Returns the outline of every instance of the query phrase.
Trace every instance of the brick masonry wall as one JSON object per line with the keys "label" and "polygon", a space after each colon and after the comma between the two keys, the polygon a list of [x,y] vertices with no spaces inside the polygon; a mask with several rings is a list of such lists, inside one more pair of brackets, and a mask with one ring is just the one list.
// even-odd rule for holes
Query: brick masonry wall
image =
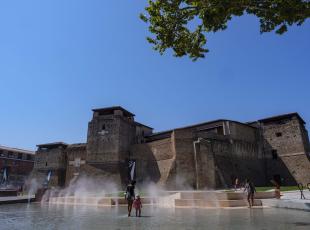
{"label": "brick masonry wall", "polygon": [[37,170],[50,170],[65,169],[66,167],[66,156],[65,149],[61,147],[57,148],[54,148],[46,150],[40,150],[40,149],[36,152],[35,159],[34,169]]}
{"label": "brick masonry wall", "polygon": [[50,180],[48,184],[49,187],[55,187],[59,186],[61,187],[65,185],[66,174],[67,160],[66,155],[66,151],[64,147],[55,147],[57,148],[41,149],[39,148],[35,155],[35,159],[34,168],[28,180],[35,178],[39,184],[43,185],[46,180],[49,171],[52,172]]}
{"label": "brick masonry wall", "polygon": [[176,157],[176,161],[175,165],[176,169],[175,188],[178,189],[190,189],[194,188],[196,183],[195,174],[195,167],[194,150],[193,146],[194,136],[193,129],[183,129],[179,130],[174,130],[174,137]]}
{"label": "brick masonry wall", "polygon": [[29,187],[29,183],[32,179],[35,179],[39,186],[40,187],[46,184],[48,172],[50,171],[52,172],[51,175],[49,183],[48,181],[48,186],[49,188],[54,187],[63,187],[65,184],[65,170],[63,169],[58,169],[46,170],[42,169],[40,170],[34,169],[31,173],[27,181],[29,181],[25,184],[28,184],[27,186]]}
{"label": "brick masonry wall", "polygon": [[202,141],[198,152],[198,162],[199,176],[198,176],[200,188],[229,188],[233,186],[235,178],[239,178],[240,182],[244,181],[247,178],[251,179],[256,185],[265,185],[264,160],[260,158],[256,148],[253,148],[252,145],[255,146],[255,143],[250,143],[246,141],[235,140],[231,141],[229,138],[225,140],[221,139],[213,139],[209,142]]}
{"label": "brick masonry wall", "polygon": [[[79,147],[70,146],[66,149],[50,149],[46,151],[37,151],[36,161],[33,173],[44,179],[49,169],[54,172],[51,183],[56,186],[60,183],[62,173],[66,172],[66,185],[77,174],[84,175],[106,181],[112,181],[121,188],[127,181],[128,177],[127,159],[136,159],[137,182],[142,183],[153,182],[170,189],[190,189],[195,188],[198,181],[199,189],[231,187],[237,176],[241,181],[247,178],[252,179],[256,185],[268,185],[275,174],[280,174],[287,184],[306,183],[310,182],[310,167],[307,153],[310,149],[308,134],[303,125],[297,117],[280,121],[264,123],[255,122],[256,128],[236,122],[223,120],[191,126],[148,137],[146,139],[142,138],[142,131],[136,128],[133,118],[125,117],[118,113],[110,115],[101,115],[95,114],[88,128],[87,144]],[[87,162],[77,167],[71,163],[77,158]],[[196,155],[193,144],[199,138],[205,139],[198,145]],[[272,150],[277,150],[278,159],[272,159]],[[277,133],[282,133],[278,137]],[[139,143],[145,141],[148,143]]]}
{"label": "brick masonry wall", "polygon": [[[94,117],[92,121],[90,122],[88,127],[87,148],[87,162],[95,162],[99,163],[124,161],[128,156],[130,145],[134,144],[135,138],[135,126],[133,121],[127,119],[117,115],[110,115],[106,116],[102,116]],[[106,128],[103,130],[102,128]]]}
{"label": "brick masonry wall", "polygon": [[83,173],[82,168],[85,163],[86,165],[86,144],[78,147],[70,147],[70,146],[66,149],[67,159],[66,179],[66,186],[69,185],[71,180],[76,176],[82,173]]}
{"label": "brick masonry wall", "polygon": [[154,182],[161,186],[165,187],[171,183],[171,179],[173,172],[174,167],[175,155],[173,151],[173,147],[171,138],[168,138],[160,140],[142,144],[133,145],[130,150],[130,158],[136,160],[136,167],[137,183],[143,183]]}
{"label": "brick masonry wall", "polygon": [[3,169],[6,168],[8,169],[8,173],[9,177],[8,179],[10,184],[17,186],[22,186],[30,174],[32,170],[34,165],[34,161],[21,160],[13,159],[1,158],[0,156],[0,170],[1,168],[0,175],[0,181],[2,180],[3,174]]}
{"label": "brick masonry wall", "polygon": [[109,164],[111,165],[105,164],[97,163],[95,164],[89,164],[81,165],[81,172],[79,176],[81,177],[86,176],[87,178],[91,178],[91,180],[95,181],[97,180],[102,182],[103,183],[111,183],[116,187],[121,190],[122,189],[124,189],[124,181],[121,173],[119,173],[121,169],[125,167],[125,165],[115,164]]}
{"label": "brick masonry wall", "polygon": [[128,182],[127,173],[128,169],[127,164],[127,160],[129,157],[129,150],[131,145],[135,143],[136,137],[136,133],[134,120],[123,116],[119,113],[111,115],[96,115],[95,113],[91,122],[89,122],[87,142],[86,153],[86,159],[88,166],[82,167],[93,175],[100,171],[104,178],[114,178],[120,186]]}
{"label": "brick masonry wall", "polygon": [[215,156],[214,152],[212,150],[214,143],[210,143],[200,142],[202,143],[196,145],[197,155],[197,170],[198,172],[197,179],[196,183],[198,183],[198,189],[213,189],[217,187],[216,167]]}
{"label": "brick masonry wall", "polygon": [[[103,116],[101,117],[94,117],[92,121],[88,124],[87,148],[87,161],[92,162],[103,162],[107,160],[114,161],[118,161],[119,155],[118,157],[119,133],[119,121],[112,116]],[[98,134],[103,131],[101,127],[105,126],[105,130],[106,134]]]}
{"label": "brick masonry wall", "polygon": [[257,129],[244,124],[242,124],[235,122],[230,121],[229,124],[230,134],[231,138],[237,140],[241,140],[249,142],[255,142],[257,137]]}
{"label": "brick masonry wall", "polygon": [[18,175],[29,175],[31,172],[33,168],[34,164],[34,162],[32,161],[19,160],[3,158],[0,157],[0,169],[2,169],[5,167],[9,167],[10,169],[10,173]]}
{"label": "brick masonry wall", "polygon": [[[296,116],[291,119],[287,119],[279,121],[269,122],[263,125],[263,133],[265,140],[264,147],[265,151],[265,155],[267,160],[268,169],[267,173],[269,178],[275,175],[279,175],[283,178],[285,183],[288,184],[304,183],[305,184],[310,182],[310,162],[306,152],[307,146],[309,144],[309,140],[305,140],[304,132],[302,132],[304,128],[299,119]],[[272,159],[272,150],[276,150],[278,155],[278,159]],[[284,167],[271,166],[276,165],[275,161],[279,161],[278,165],[283,165]],[[290,171],[288,176],[287,171]]]}

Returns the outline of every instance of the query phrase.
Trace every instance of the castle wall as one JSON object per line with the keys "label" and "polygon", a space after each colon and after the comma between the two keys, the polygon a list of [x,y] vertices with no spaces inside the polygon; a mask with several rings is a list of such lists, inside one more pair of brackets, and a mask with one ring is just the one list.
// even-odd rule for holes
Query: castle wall
{"label": "castle wall", "polygon": [[251,127],[247,125],[236,122],[234,122],[230,121],[229,123],[230,137],[233,139],[239,140],[243,140],[249,142],[256,142],[257,138],[257,129],[253,127]]}
{"label": "castle wall", "polygon": [[73,144],[75,145],[70,145],[66,150],[67,157],[67,161],[66,180],[66,186],[67,186],[72,182],[73,182],[75,178],[84,174],[85,174],[82,169],[82,168],[86,163],[86,144]]}
{"label": "castle wall", "polygon": [[176,189],[190,189],[195,188],[196,184],[195,175],[195,165],[194,152],[193,143],[194,139],[193,128],[187,129],[179,129],[174,131],[174,137],[176,157],[176,161],[175,165],[176,169],[175,186]]}
{"label": "castle wall", "polygon": [[225,131],[224,135],[215,134],[211,135],[207,132],[198,132],[197,135],[202,138],[199,145],[196,145],[198,149],[197,153],[199,174],[198,177],[200,188],[228,188],[233,186],[235,178],[239,178],[240,181],[244,181],[247,178],[251,179],[256,185],[265,185],[266,180],[264,170],[264,160],[261,146],[259,145],[258,138],[259,134],[258,129],[238,122],[228,121],[224,123]]}
{"label": "castle wall", "polygon": [[49,171],[52,173],[49,181],[48,186],[65,186],[66,169],[67,159],[66,160],[65,146],[56,146],[49,148],[39,148],[35,156],[35,160],[34,169],[31,174],[30,178],[36,178],[39,183],[41,184],[45,182]]}
{"label": "castle wall", "polygon": [[[260,147],[257,142],[257,137],[258,133],[256,128],[234,122],[225,122],[221,121],[213,124],[209,124],[181,129],[174,130],[174,135],[176,158],[176,189],[189,188],[194,188],[198,186],[198,189],[231,187],[236,177],[242,180],[249,178],[253,180],[255,184],[260,185],[265,184],[264,169],[264,162]],[[199,144],[195,143],[196,149],[196,156],[194,149],[194,141],[197,142],[198,138],[202,138]],[[219,131],[223,126],[224,132]]]}
{"label": "castle wall", "polygon": [[120,126],[119,135],[119,148],[120,156],[119,160],[124,160],[128,159],[129,151],[131,145],[135,144],[136,134],[136,130],[135,123],[124,118],[121,118],[119,121],[119,128]]}
{"label": "castle wall", "polygon": [[119,110],[113,110],[106,114],[101,114],[100,111],[94,111],[93,119],[89,122],[88,131],[86,153],[87,151],[86,160],[88,166],[85,166],[89,172],[94,171],[94,173],[101,171],[103,177],[108,178],[114,178],[115,182],[120,186],[127,182],[127,172],[128,168],[127,164],[127,160],[129,156],[129,150],[131,145],[135,143],[136,137],[135,123],[133,117],[131,116],[124,115],[123,111]]}
{"label": "castle wall", "polygon": [[161,186],[167,187],[171,182],[171,177],[174,172],[174,168],[175,154],[173,150],[173,144],[171,138],[167,138],[159,140],[150,142],[142,144],[133,145],[130,150],[130,158],[136,160],[136,179],[138,183],[145,183],[152,182],[156,183]]}
{"label": "castle wall", "polygon": [[310,167],[309,159],[310,149],[308,134],[301,119],[298,114],[289,114],[262,120],[249,124],[226,120],[218,120],[153,134],[151,128],[134,121],[134,115],[121,107],[113,107],[94,110],[93,117],[88,126],[87,144],[68,145],[58,142],[39,146],[36,157],[33,174],[45,181],[48,172],[52,171],[50,186],[61,186],[65,177],[67,186],[73,179],[83,175],[102,181],[114,182],[121,189],[128,180],[128,159],[136,160],[136,179],[138,183],[146,183],[153,182],[168,189],[194,189],[227,188],[233,186],[236,177],[243,181],[247,178],[251,179],[256,186],[270,185],[270,181],[276,177],[284,178],[283,184],[290,185],[296,184],[296,182],[309,183]]}
{"label": "castle wall", "polygon": [[310,156],[310,144],[308,132],[306,129],[304,124],[300,123],[300,125],[299,125],[302,138],[304,147],[305,147],[305,152],[307,153],[308,159]]}
{"label": "castle wall", "polygon": [[259,157],[257,145],[254,143],[238,140],[224,139],[216,139],[215,138],[208,140],[211,142],[202,141],[200,144],[200,148],[198,152],[199,172],[199,184],[201,188],[228,188],[232,187],[236,178],[239,178],[240,181],[244,181],[247,178],[251,179],[255,185],[260,186],[265,185],[264,166],[264,158]]}
{"label": "castle wall", "polygon": [[61,169],[65,169],[66,167],[66,159],[65,150],[62,146],[57,148],[47,149],[40,149],[36,152],[35,159],[34,169],[39,170],[43,170],[47,171],[48,170]]}
{"label": "castle wall", "polygon": [[119,142],[120,142],[119,138],[120,122],[111,115],[104,116],[98,116],[93,118],[91,122],[90,121],[88,126],[87,145],[87,161],[92,162],[118,161],[119,159],[118,150],[119,152]]}
{"label": "castle wall", "polygon": [[306,136],[304,130],[304,126],[299,119],[296,117],[262,123],[263,125],[263,133],[265,140],[264,146],[267,162],[267,169],[268,177],[271,178],[277,175],[284,179],[284,184],[290,185],[294,185],[297,183],[309,183],[310,179],[310,163],[306,152],[309,144],[309,140],[306,140]]}
{"label": "castle wall", "polygon": [[146,142],[146,140],[145,136],[151,135],[153,129],[149,127],[143,125],[139,123],[135,122],[136,127],[135,128],[136,132],[135,135],[136,139],[135,137],[135,143],[138,144]]}
{"label": "castle wall", "polygon": [[219,178],[218,178],[216,170],[217,170],[215,157],[216,158],[215,154],[213,151],[214,142],[207,142],[203,141],[198,145],[196,145],[197,170],[197,175],[195,174],[196,179],[195,183],[197,183],[198,184],[194,186],[199,188],[200,189],[213,189],[217,187],[218,187],[219,181],[218,183]]}

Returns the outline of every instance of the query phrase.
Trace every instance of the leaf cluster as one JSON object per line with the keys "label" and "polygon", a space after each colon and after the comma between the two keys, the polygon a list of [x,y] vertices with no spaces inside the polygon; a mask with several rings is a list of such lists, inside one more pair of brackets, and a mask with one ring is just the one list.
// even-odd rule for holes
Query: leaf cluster
{"label": "leaf cluster", "polygon": [[241,16],[245,14],[254,15],[259,18],[260,24],[260,33],[274,31],[278,34],[282,34],[286,32],[289,26],[303,24],[306,19],[310,17],[310,0],[149,0],[146,9],[146,14],[141,14],[140,18],[148,24],[149,30],[153,36],[146,39],[153,45],[154,49],[158,51],[162,54],[170,47],[173,51],[175,56],[180,57],[186,55],[195,61],[199,58],[203,58],[208,51],[206,44],[207,40],[206,35],[209,32],[215,32],[227,29],[227,23],[235,16]]}

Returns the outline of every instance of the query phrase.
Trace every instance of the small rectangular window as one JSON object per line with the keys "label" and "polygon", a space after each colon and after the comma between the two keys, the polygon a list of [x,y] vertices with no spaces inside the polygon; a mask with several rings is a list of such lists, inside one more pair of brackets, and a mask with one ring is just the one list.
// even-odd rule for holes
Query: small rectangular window
{"label": "small rectangular window", "polygon": [[281,132],[277,132],[276,135],[276,137],[281,137],[282,135],[282,133]]}
{"label": "small rectangular window", "polygon": [[277,150],[272,150],[272,159],[276,160],[277,158],[278,160],[278,155]]}
{"label": "small rectangular window", "polygon": [[225,135],[224,134],[223,126],[219,126],[217,129],[217,134],[221,135]]}
{"label": "small rectangular window", "polygon": [[18,159],[22,159],[23,154],[22,153],[18,153]]}
{"label": "small rectangular window", "polygon": [[10,151],[8,153],[8,157],[10,158],[14,158],[14,153]]}

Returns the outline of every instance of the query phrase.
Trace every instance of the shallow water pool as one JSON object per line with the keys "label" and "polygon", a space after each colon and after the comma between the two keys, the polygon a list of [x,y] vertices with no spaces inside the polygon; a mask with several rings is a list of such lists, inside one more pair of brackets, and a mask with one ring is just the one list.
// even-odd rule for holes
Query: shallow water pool
{"label": "shallow water pool", "polygon": [[268,229],[278,230],[291,229],[310,229],[310,212],[281,209],[268,208],[262,209],[217,209],[176,209],[158,208],[150,206],[143,207],[141,218],[131,217],[127,217],[126,207],[102,208],[96,207],[30,204],[16,204],[12,205],[0,205],[0,230],[22,229],[26,230],[35,229],[99,229],[110,230],[133,229],[160,229],[175,230],[184,229],[188,230],[193,229],[239,229],[261,229],[259,230]]}

